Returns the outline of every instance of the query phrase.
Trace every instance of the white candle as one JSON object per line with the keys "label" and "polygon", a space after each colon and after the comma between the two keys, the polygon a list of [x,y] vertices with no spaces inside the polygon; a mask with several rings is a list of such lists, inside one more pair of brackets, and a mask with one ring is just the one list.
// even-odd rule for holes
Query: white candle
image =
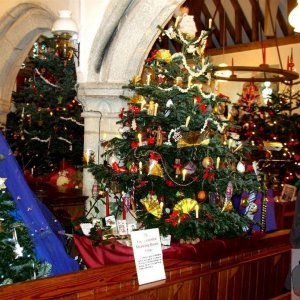
{"label": "white candle", "polygon": [[197,220],[199,216],[199,206],[198,203],[195,207],[196,217]]}
{"label": "white candle", "polygon": [[163,201],[162,203],[161,201],[160,204],[159,204],[161,209],[163,209],[164,205]]}
{"label": "white candle", "polygon": [[190,120],[190,116],[188,116],[186,120],[185,127],[188,127]]}
{"label": "white candle", "polygon": [[182,180],[185,181],[186,176],[187,172],[186,168],[185,170],[184,168],[182,171]]}
{"label": "white candle", "polygon": [[151,74],[147,74],[146,77],[146,84],[149,85],[150,85],[151,78]]}
{"label": "white candle", "polygon": [[138,133],[139,146],[142,146],[142,137],[141,133]]}
{"label": "white candle", "polygon": [[212,26],[212,19],[210,17],[209,22],[209,26],[208,26],[210,30]]}
{"label": "white candle", "polygon": [[143,168],[142,163],[140,160],[139,165],[139,173],[142,174],[142,166]]}
{"label": "white candle", "polygon": [[217,157],[216,162],[216,169],[219,169],[220,161],[220,157]]}
{"label": "white candle", "polygon": [[157,114],[158,107],[158,103],[155,103],[154,108],[154,116],[158,115]]}
{"label": "white candle", "polygon": [[146,104],[146,100],[144,98],[141,102],[141,111],[143,109]]}
{"label": "white candle", "polygon": [[191,87],[192,81],[193,76],[192,78],[191,74],[188,78],[188,87]]}

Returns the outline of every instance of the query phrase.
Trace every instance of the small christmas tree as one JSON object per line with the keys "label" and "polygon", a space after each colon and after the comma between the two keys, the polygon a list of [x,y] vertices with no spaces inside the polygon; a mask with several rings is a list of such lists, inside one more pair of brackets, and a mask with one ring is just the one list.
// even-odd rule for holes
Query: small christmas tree
{"label": "small christmas tree", "polygon": [[40,44],[36,43],[31,56],[25,66],[27,74],[23,83],[13,95],[13,102],[15,109],[8,115],[6,137],[19,162],[23,169],[27,169],[36,175],[45,175],[57,169],[59,163],[63,158],[74,166],[81,166],[83,149],[83,124],[81,116],[82,109],[76,98],[76,92],[75,88],[76,80],[76,74],[75,65],[73,60],[62,60],[57,54],[51,46],[55,40],[49,39]]}
{"label": "small christmas tree", "polygon": [[15,204],[6,190],[5,185],[5,178],[0,178],[0,251],[1,255],[0,266],[0,285],[10,284],[22,281],[44,277],[45,277],[50,273],[51,265],[47,263],[42,263],[35,258],[35,256],[32,243],[27,230],[23,222],[18,219],[18,212],[15,208]]}
{"label": "small christmas tree", "polygon": [[163,235],[171,234],[175,239],[192,240],[240,236],[249,225],[250,219],[234,211],[231,199],[233,194],[260,190],[260,186],[251,161],[248,159],[252,146],[240,141],[236,125],[228,121],[226,113],[229,100],[225,95],[215,93],[212,71],[213,66],[205,55],[205,48],[210,31],[202,31],[198,38],[191,34],[176,22],[175,26],[163,31],[164,35],[182,44],[182,51],[172,54],[166,49],[155,50],[147,60],[142,76],[135,76],[126,88],[134,92],[131,97],[125,98],[128,102],[128,109],[123,109],[119,115],[122,137],[113,139],[103,144],[106,150],[103,157],[107,159],[102,165],[90,164],[89,168],[101,187],[101,194],[105,187],[116,201],[118,213],[130,209],[136,210],[138,220],[144,228],[158,227]]}

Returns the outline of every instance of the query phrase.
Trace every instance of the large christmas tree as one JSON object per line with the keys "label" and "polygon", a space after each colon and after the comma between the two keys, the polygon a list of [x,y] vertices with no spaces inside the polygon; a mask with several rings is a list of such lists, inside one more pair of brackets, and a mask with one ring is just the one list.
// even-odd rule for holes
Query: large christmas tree
{"label": "large christmas tree", "polygon": [[48,174],[58,168],[58,164],[63,158],[74,166],[81,165],[82,161],[83,145],[83,122],[81,116],[82,109],[76,98],[76,73],[74,59],[63,60],[58,54],[53,47],[54,39],[47,39],[40,43],[36,43],[30,56],[25,64],[26,73],[23,82],[13,94],[13,99],[14,110],[9,114],[7,122],[7,132],[6,136],[9,143],[23,169],[31,170],[34,175],[43,175]]}
{"label": "large christmas tree", "polygon": [[33,249],[33,245],[28,232],[23,222],[18,219],[18,212],[15,207],[15,204],[5,187],[5,178],[0,178],[0,252],[1,256],[0,265],[0,285],[10,284],[22,281],[44,277],[45,277],[50,273],[51,265],[47,263],[42,263],[36,259]]}
{"label": "large christmas tree", "polygon": [[[121,111],[120,118],[122,137],[113,139],[103,144],[105,148],[103,165],[90,164],[89,168],[98,182],[101,196],[105,188],[114,199],[117,205],[117,212],[125,211],[129,208],[136,212],[138,221],[145,228],[158,227],[163,235],[171,234],[175,239],[191,240],[208,239],[219,237],[231,237],[241,235],[249,225],[250,219],[234,210],[231,200],[233,195],[260,190],[260,185],[252,163],[249,159],[253,146],[239,140],[238,127],[235,123],[228,120],[227,111],[229,100],[226,96],[216,92],[212,74],[213,67],[205,53],[205,48],[210,31],[202,31],[198,37],[188,30],[178,27],[177,21],[175,26],[161,32],[182,45],[182,51],[171,54],[169,50],[161,49],[152,53],[147,60],[142,76],[135,76],[126,88],[133,92],[131,97],[125,98],[128,102],[128,108]],[[247,204],[253,201],[253,193],[250,194]]]}

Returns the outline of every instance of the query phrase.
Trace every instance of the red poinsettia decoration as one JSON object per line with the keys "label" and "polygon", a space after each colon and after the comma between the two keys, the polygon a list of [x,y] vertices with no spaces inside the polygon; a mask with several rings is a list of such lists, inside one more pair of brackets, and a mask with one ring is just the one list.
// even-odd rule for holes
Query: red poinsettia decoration
{"label": "red poinsettia decoration", "polygon": [[136,141],[132,141],[131,144],[131,148],[134,149],[138,148],[139,144],[140,143]]}
{"label": "red poinsettia decoration", "polygon": [[151,145],[155,144],[155,138],[153,137],[151,137],[147,139],[147,145]]}

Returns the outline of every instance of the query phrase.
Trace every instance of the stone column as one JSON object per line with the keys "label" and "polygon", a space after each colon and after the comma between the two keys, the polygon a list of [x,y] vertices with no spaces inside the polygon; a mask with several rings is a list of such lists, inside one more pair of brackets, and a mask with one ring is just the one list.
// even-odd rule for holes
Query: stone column
{"label": "stone column", "polygon": [[[122,89],[123,83],[81,83],[78,88],[78,98],[83,106],[83,111],[82,115],[84,118],[84,151],[91,148],[95,155],[95,162],[98,163],[104,162],[101,156],[104,150],[101,144],[104,140],[109,140],[114,137],[119,135],[118,128],[119,128],[116,123],[118,120],[118,115],[121,109],[127,106],[127,103],[119,98],[120,95],[124,95],[126,91]],[[92,188],[94,181],[93,175],[86,169],[84,169],[83,176],[83,194],[90,197],[89,198],[86,203],[86,211],[88,211],[93,203],[92,194]],[[97,206],[101,212],[100,215],[104,217],[104,211],[98,202]]]}

